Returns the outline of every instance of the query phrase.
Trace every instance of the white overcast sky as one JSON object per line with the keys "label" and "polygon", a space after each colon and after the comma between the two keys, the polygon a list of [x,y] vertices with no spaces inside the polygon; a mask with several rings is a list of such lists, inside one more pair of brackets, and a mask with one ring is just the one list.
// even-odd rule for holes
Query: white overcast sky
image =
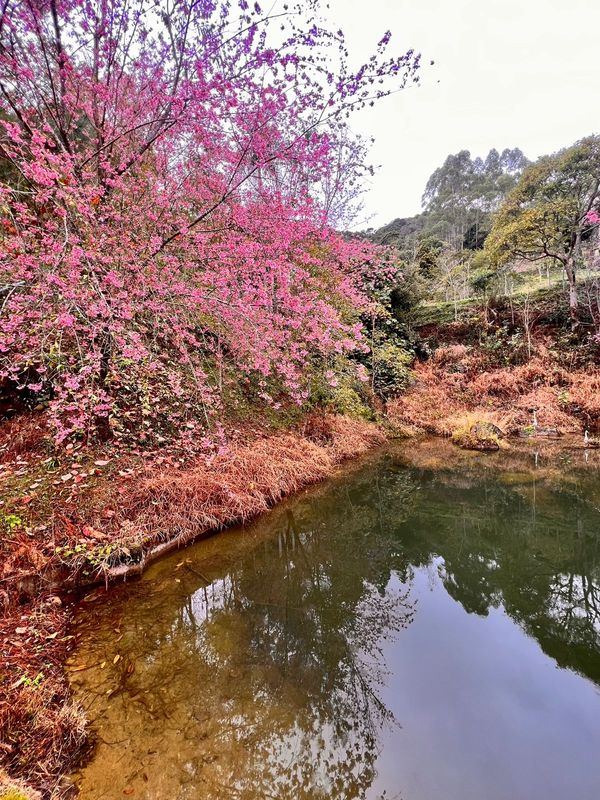
{"label": "white overcast sky", "polygon": [[331,22],[345,31],[352,55],[365,56],[372,50],[385,30],[392,30],[392,51],[400,52],[412,47],[422,54],[421,86],[408,89],[353,117],[353,129],[376,138],[371,161],[381,166],[366,196],[367,213],[374,215],[368,224],[377,227],[395,218],[419,213],[421,196],[428,177],[447,155],[467,148],[472,154],[484,156],[490,148],[520,147],[529,158],[552,152],[588,134],[600,132],[600,2],[594,0],[390,0],[329,0]]}

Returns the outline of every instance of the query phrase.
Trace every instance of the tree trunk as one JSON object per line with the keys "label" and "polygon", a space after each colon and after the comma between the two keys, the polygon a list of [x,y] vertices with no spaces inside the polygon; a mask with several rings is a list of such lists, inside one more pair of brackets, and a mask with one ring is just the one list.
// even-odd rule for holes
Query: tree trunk
{"label": "tree trunk", "polygon": [[[105,329],[102,333],[100,338],[101,360],[98,378],[100,387],[104,389],[106,384],[106,380],[108,376],[112,351],[112,338],[109,330]],[[98,438],[102,441],[106,441],[112,438],[113,435],[108,414],[97,414],[95,417],[95,427]]]}
{"label": "tree trunk", "polygon": [[576,280],[576,272],[574,255],[571,254],[565,263],[565,272],[567,277],[569,290],[569,311],[572,330],[576,330],[579,324],[578,294]]}

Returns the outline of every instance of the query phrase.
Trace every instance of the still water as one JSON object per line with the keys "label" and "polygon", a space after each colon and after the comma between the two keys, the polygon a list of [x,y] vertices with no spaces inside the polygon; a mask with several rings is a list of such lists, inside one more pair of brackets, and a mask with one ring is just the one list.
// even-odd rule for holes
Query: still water
{"label": "still water", "polygon": [[71,674],[76,696],[91,718],[97,741],[91,760],[74,777],[83,800],[129,796],[154,800],[311,800],[363,798],[370,800],[597,800],[600,796],[600,480],[599,453],[516,451],[489,455],[465,453],[439,440],[395,448],[376,454],[329,483],[290,500],[254,524],[204,541],[153,566],[142,580],[80,604]]}

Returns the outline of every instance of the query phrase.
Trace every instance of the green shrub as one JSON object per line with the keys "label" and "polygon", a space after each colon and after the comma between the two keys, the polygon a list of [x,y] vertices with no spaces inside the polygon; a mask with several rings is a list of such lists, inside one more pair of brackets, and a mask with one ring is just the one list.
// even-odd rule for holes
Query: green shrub
{"label": "green shrub", "polygon": [[402,346],[388,342],[374,348],[373,361],[374,378],[373,383],[375,393],[384,399],[388,399],[404,391],[410,382],[411,374],[409,367],[412,361],[412,355]]}
{"label": "green shrub", "polygon": [[375,416],[373,411],[357,391],[347,385],[341,385],[332,392],[332,397],[330,403],[332,410],[340,414],[355,418],[360,418],[369,420],[373,420]]}

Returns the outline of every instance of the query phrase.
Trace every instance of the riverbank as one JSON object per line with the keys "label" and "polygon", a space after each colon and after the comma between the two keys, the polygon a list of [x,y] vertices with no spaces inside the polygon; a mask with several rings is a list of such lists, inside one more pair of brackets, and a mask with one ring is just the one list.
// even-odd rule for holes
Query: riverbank
{"label": "riverbank", "polygon": [[3,482],[6,490],[1,513],[8,534],[3,539],[2,595],[3,605],[0,633],[5,644],[0,671],[0,766],[13,778],[22,780],[46,797],[61,796],[61,777],[80,758],[86,744],[86,720],[82,710],[72,702],[63,668],[72,640],[68,628],[75,589],[141,574],[147,564],[174,547],[181,547],[198,537],[247,520],[267,510],[284,497],[331,476],[339,464],[384,443],[386,437],[375,424],[334,415],[316,414],[308,417],[288,431],[278,433],[257,429],[241,434],[206,457],[188,459],[167,449],[161,454],[122,454],[105,448],[103,452],[72,448],[58,464],[54,458],[43,459],[32,435],[28,447],[13,448],[3,462]]}
{"label": "riverbank", "polygon": [[[92,757],[72,776],[83,800],[127,797],[265,798],[382,796],[439,797],[439,774],[432,777],[432,762],[449,773],[441,793],[459,799],[468,773],[470,797],[511,797],[516,749],[522,754],[519,781],[528,785],[529,796],[564,800],[563,782],[579,781],[580,797],[593,798],[586,786],[597,774],[586,767],[599,739],[589,740],[599,699],[600,663],[597,641],[597,568],[599,556],[597,493],[599,451],[584,451],[574,440],[515,440],[509,449],[487,454],[458,449],[449,439],[427,437],[390,443],[347,466],[334,477],[287,500],[245,527],[230,530],[159,561],[136,583],[92,592],[78,608],[72,629],[77,641],[67,664],[75,697],[85,704],[95,743]],[[541,754],[552,754],[552,774],[536,768]],[[575,702],[577,685],[589,694],[584,702]],[[289,745],[294,740],[294,769],[289,770]],[[498,702],[519,714],[498,714]],[[319,731],[329,732],[315,749]],[[457,758],[466,768],[456,775]],[[493,767],[502,761],[502,777]]]}
{"label": "riverbank", "polygon": [[[283,498],[333,475],[338,465],[384,443],[386,436],[376,424],[334,414],[314,413],[294,420],[285,415],[275,421],[231,422],[209,441],[199,439],[191,428],[182,439],[134,443],[117,440],[93,447],[75,441],[58,450],[51,444],[43,412],[22,415],[4,423],[0,431],[0,478],[3,488],[0,503],[0,633],[4,646],[0,670],[0,770],[0,786],[11,777],[25,781],[45,798],[62,796],[62,777],[83,754],[87,741],[85,713],[72,701],[63,667],[73,641],[69,626],[75,596],[84,588],[139,576],[151,562],[199,537],[248,520],[266,511]],[[558,440],[548,447],[597,460],[583,443],[583,430],[596,431],[600,428],[600,375],[593,346],[563,339],[559,327],[539,327],[526,342],[509,327],[510,317],[499,314],[493,324],[480,320],[426,324],[419,329],[421,341],[431,343],[430,357],[413,363],[411,384],[403,394],[387,402],[387,426],[401,436],[429,434],[446,437],[484,422],[498,427],[514,452],[515,466],[535,455],[547,435]],[[438,441],[414,448],[415,456],[442,468],[444,460],[469,459],[470,454]]]}

